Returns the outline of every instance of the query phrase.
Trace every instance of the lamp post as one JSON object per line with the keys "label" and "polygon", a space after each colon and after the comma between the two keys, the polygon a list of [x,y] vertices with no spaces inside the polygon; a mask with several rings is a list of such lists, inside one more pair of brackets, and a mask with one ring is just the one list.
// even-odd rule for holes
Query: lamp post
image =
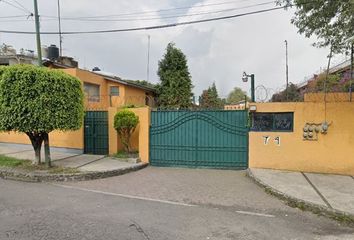
{"label": "lamp post", "polygon": [[243,82],[247,82],[249,77],[251,78],[251,102],[255,102],[255,75],[253,74],[248,75],[246,72],[243,72],[243,74],[242,78]]}

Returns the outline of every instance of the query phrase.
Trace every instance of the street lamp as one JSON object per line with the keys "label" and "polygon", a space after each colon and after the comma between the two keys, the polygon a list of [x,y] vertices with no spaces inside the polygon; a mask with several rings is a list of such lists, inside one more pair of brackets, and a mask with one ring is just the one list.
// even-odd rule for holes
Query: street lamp
{"label": "street lamp", "polygon": [[243,72],[242,80],[243,82],[247,82],[249,77],[251,78],[251,102],[255,102],[255,79],[254,74],[250,74],[249,76],[246,72]]}

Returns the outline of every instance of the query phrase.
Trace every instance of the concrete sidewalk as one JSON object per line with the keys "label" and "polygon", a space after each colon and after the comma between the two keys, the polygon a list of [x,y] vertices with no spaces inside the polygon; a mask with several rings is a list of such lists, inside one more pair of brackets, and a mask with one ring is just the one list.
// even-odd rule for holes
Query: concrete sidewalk
{"label": "concrete sidewalk", "polygon": [[343,214],[345,215],[349,215],[354,218],[354,176],[348,176],[325,174],[321,174],[297,172],[253,168],[248,171],[250,177],[263,186],[268,188],[277,194],[289,199],[327,210],[330,212]]}
{"label": "concrete sidewalk", "polygon": [[[121,161],[118,159],[109,157],[102,155],[97,155],[83,154],[77,150],[61,148],[51,148],[51,153],[52,165],[57,166],[71,168],[76,168],[82,172],[104,172],[117,171],[121,169],[125,170],[131,168],[135,168],[143,163],[132,163]],[[0,154],[10,157],[26,160],[34,160],[34,152],[32,146],[24,144],[16,144],[0,143]],[[44,154],[42,148],[42,159],[44,159]]]}

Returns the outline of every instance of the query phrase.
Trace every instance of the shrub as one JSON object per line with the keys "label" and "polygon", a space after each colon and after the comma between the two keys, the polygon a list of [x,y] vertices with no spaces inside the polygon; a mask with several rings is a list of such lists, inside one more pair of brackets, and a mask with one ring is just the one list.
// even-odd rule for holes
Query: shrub
{"label": "shrub", "polygon": [[134,112],[127,110],[123,110],[115,114],[114,121],[114,127],[116,130],[120,139],[121,140],[126,152],[130,153],[131,151],[130,140],[131,136],[139,122],[139,120],[138,116],[136,116]]}
{"label": "shrub", "polygon": [[43,142],[45,143],[46,161],[50,166],[49,139],[49,133],[55,130],[67,131],[79,129],[82,125],[84,113],[82,88],[80,80],[59,70],[52,70],[47,68],[28,65],[15,65],[7,67],[0,67],[0,131],[13,131],[25,133],[30,139],[35,152],[36,159],[34,163],[41,164],[41,147]]}

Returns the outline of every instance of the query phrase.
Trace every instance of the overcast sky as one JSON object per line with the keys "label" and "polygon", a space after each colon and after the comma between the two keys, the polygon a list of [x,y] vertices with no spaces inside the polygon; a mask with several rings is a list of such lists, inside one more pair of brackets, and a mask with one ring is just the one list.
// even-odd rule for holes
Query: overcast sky
{"label": "overcast sky", "polygon": [[[158,62],[162,57],[168,43],[173,42],[186,54],[194,87],[193,92],[198,95],[211,84],[215,82],[220,95],[225,97],[235,85],[249,92],[250,83],[243,83],[241,79],[243,71],[256,76],[256,86],[263,85],[271,93],[285,85],[285,38],[289,45],[289,82],[298,83],[326,66],[327,62],[328,49],[318,49],[310,45],[315,39],[308,39],[297,33],[297,29],[289,23],[294,11],[275,10],[271,12],[212,22],[154,30],[90,35],[65,35],[63,41],[63,54],[77,59],[81,68],[91,69],[96,66],[107,72],[111,72],[125,79],[147,79],[147,41],[149,34],[151,38],[150,59],[150,82],[158,82],[157,70]],[[276,5],[265,0],[170,0],[131,0],[127,1],[107,0],[61,0],[62,31],[100,30],[150,26],[230,15],[274,7]],[[35,31],[34,20],[24,16],[16,18],[3,18],[7,16],[27,15],[23,7],[33,13],[33,0],[6,0],[6,2],[0,1],[0,30],[12,30]],[[39,12],[41,16],[41,31],[58,31],[58,20],[51,17],[57,16],[57,0],[38,0]],[[13,46],[17,49],[35,49],[35,35],[0,34],[0,44],[5,43]],[[59,44],[59,37],[55,35],[41,35],[42,45]],[[121,15],[99,18],[105,21],[78,21],[77,17],[106,16],[109,15]],[[258,87],[259,100],[265,97],[262,88]],[[334,60],[334,64],[344,60],[344,56],[337,56]],[[176,10],[160,11],[172,8]],[[75,20],[64,19],[74,17]]]}

